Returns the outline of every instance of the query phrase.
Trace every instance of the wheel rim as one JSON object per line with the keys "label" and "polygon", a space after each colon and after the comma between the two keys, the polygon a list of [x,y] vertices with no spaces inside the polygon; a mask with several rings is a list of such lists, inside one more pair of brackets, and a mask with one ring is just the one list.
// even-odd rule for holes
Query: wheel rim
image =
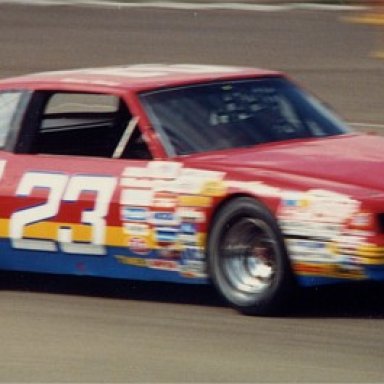
{"label": "wheel rim", "polygon": [[276,255],[278,248],[272,230],[263,221],[253,218],[242,218],[236,220],[225,232],[221,244],[222,266],[224,275],[227,281],[237,293],[249,295],[259,293],[270,287],[274,280],[276,272]]}

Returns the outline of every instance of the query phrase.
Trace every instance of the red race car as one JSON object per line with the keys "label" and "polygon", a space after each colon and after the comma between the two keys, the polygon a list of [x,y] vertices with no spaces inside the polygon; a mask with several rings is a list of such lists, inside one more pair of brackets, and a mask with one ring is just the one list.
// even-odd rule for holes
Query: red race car
{"label": "red race car", "polygon": [[280,73],[256,69],[218,66],[146,64],[34,74],[0,81],[0,269],[201,284],[213,283],[232,306],[246,314],[272,314],[287,306],[296,286],[359,280],[384,280],[384,139],[355,133],[313,97],[299,88]]}

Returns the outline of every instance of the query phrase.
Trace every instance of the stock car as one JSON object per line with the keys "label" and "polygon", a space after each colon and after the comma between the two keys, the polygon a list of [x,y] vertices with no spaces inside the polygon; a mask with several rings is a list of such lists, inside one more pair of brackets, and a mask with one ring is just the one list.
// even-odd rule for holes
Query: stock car
{"label": "stock car", "polygon": [[354,132],[319,101],[280,72],[250,68],[204,65],[144,64],[40,73],[0,80],[0,270],[7,270],[200,284],[214,284],[227,302],[242,313],[264,315],[276,313],[289,306],[297,287],[349,281],[384,279],[384,142],[382,138]]}

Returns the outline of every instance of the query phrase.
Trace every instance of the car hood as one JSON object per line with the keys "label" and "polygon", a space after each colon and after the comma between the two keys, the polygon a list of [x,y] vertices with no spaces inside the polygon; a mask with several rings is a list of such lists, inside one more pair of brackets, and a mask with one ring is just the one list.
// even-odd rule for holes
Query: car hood
{"label": "car hood", "polygon": [[195,161],[202,162],[205,168],[210,168],[227,172],[228,176],[238,173],[237,177],[244,179],[263,180],[271,180],[276,184],[283,183],[287,187],[314,188],[329,188],[339,190],[362,189],[369,190],[370,194],[384,193],[384,137],[356,134],[350,134],[307,140],[297,140],[281,143],[274,143],[235,150],[225,151],[203,155],[193,156]]}

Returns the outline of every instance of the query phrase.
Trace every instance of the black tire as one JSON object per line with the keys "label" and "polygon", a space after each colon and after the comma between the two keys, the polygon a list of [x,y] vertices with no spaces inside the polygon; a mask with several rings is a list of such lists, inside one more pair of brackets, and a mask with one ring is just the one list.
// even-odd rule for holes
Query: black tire
{"label": "black tire", "polygon": [[255,200],[247,197],[241,197],[230,201],[219,210],[214,220],[208,241],[208,268],[210,276],[218,290],[231,305],[243,314],[252,315],[275,315],[284,313],[288,306],[295,286],[293,276],[280,230],[273,216],[265,207]]}

